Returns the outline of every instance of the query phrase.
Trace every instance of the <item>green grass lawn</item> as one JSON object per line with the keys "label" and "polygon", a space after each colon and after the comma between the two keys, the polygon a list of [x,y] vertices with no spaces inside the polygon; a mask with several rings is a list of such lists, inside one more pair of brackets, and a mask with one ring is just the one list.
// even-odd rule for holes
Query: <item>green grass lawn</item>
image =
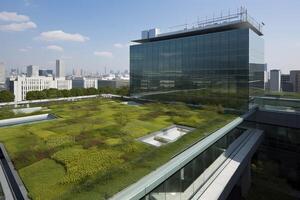
{"label": "green grass lawn", "polygon": [[[0,142],[4,143],[14,164],[27,188],[32,199],[106,199],[138,180],[169,160],[175,155],[196,141],[204,137],[234,119],[237,116],[226,114],[218,114],[216,107],[202,108],[190,108],[182,104],[168,104],[150,103],[139,106],[124,105],[119,102],[105,99],[95,99],[75,102],[68,102],[48,105],[52,113],[60,118],[47,122],[4,128],[0,128]],[[148,145],[136,140],[138,138],[171,125],[172,124],[180,124],[195,127],[196,130],[184,136],[175,142],[158,148]]]}

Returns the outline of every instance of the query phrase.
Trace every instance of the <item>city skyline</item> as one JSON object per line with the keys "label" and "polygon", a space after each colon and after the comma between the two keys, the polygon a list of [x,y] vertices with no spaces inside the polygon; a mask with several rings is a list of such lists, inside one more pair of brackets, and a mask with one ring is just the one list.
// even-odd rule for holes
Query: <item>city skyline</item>
{"label": "city skyline", "polygon": [[173,199],[183,200],[194,199],[240,199],[249,200],[272,199],[299,199],[300,189],[300,61],[297,56],[300,49],[299,36],[300,28],[293,21],[299,18],[300,0],[279,1],[237,0],[220,1],[214,0],[117,1],[93,0],[86,1],[30,0],[0,0],[0,199],[50,199],[128,200]]}
{"label": "city skyline", "polygon": [[[145,29],[156,27],[165,32],[169,31],[168,27],[195,22],[197,18],[201,20],[211,16],[214,12],[216,17],[222,13],[228,13],[228,8],[233,12],[241,6],[245,6],[256,19],[265,23],[264,32],[265,36],[265,56],[268,69],[281,69],[284,74],[291,70],[299,69],[300,63],[296,53],[300,50],[300,41],[296,39],[300,32],[300,28],[294,25],[291,19],[300,17],[297,10],[300,6],[300,1],[291,0],[287,2],[275,1],[264,1],[265,2],[235,0],[223,2],[206,1],[178,1],[174,3],[169,1],[159,2],[140,2],[136,1],[129,3],[113,1],[108,2],[102,1],[90,1],[84,4],[78,1],[70,3],[56,1],[40,2],[32,0],[21,0],[9,1],[5,0],[0,3],[1,7],[0,14],[0,40],[1,44],[0,51],[0,61],[5,63],[6,69],[25,67],[29,65],[36,65],[46,68],[54,69],[56,59],[62,59],[66,64],[66,72],[71,73],[74,68],[82,68],[88,71],[104,72],[105,68],[116,71],[129,69],[129,42],[133,39],[140,38],[140,32]],[[289,12],[285,11],[285,7],[289,7]],[[267,9],[271,4],[273,9]]]}

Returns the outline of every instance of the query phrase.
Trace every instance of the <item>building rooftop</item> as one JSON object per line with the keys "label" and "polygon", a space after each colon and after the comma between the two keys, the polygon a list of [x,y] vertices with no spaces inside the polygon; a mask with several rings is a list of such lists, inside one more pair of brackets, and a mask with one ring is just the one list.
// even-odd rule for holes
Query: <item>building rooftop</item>
{"label": "building rooftop", "polygon": [[145,43],[155,41],[165,40],[170,39],[195,35],[204,34],[215,32],[218,32],[240,28],[250,28],[259,35],[263,35],[262,28],[264,24],[263,22],[261,23],[258,22],[248,14],[247,9],[241,7],[236,13],[223,16],[222,13],[220,17],[215,17],[194,23],[189,26],[187,24],[176,26],[174,27],[179,29],[178,30],[164,33],[159,33],[159,29],[151,29],[148,31],[142,31],[142,38],[137,40],[133,40],[132,42],[141,43]]}
{"label": "building rooftop", "polygon": [[[79,196],[83,199],[106,199],[132,184],[164,164],[196,142],[219,129],[236,118],[236,115],[218,113],[215,108],[194,109],[183,105],[174,105],[155,103],[144,103],[137,106],[128,105],[113,99],[102,99],[97,98],[83,101],[68,101],[57,104],[48,104],[47,109],[51,109],[51,113],[60,117],[53,120],[36,121],[30,124],[1,127],[0,139],[4,144],[32,199],[59,199],[63,198],[72,199]],[[153,146],[140,141],[137,139],[151,133],[162,130],[179,123],[181,127],[185,126],[194,127],[195,130],[162,147]],[[48,150],[52,149],[50,154],[43,154]],[[14,138],[5,139],[8,134]],[[37,113],[31,113],[35,118]],[[21,142],[17,139],[22,136]],[[32,158],[29,163],[27,158]],[[78,188],[75,193],[74,187]],[[16,149],[16,145],[21,148]]]}

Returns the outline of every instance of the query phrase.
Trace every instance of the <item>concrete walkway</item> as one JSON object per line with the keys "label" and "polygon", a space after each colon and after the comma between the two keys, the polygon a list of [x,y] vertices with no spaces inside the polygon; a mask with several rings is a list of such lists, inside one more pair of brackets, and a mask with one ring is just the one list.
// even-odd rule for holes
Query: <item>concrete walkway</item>
{"label": "concrete walkway", "polygon": [[12,193],[8,182],[5,175],[2,164],[0,161],[1,168],[0,166],[0,181],[4,195],[5,199],[8,200],[13,200],[14,198]]}

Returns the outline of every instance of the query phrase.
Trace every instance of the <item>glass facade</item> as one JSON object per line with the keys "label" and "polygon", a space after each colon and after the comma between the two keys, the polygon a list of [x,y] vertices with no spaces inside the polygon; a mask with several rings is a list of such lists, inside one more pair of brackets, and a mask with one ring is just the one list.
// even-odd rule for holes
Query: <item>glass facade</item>
{"label": "glass facade", "polygon": [[265,85],[267,73],[267,66],[264,62],[264,43],[263,38],[257,35],[257,34],[250,30],[249,33],[249,89],[250,87],[249,94],[251,96],[260,96],[264,94]]}
{"label": "glass facade", "polygon": [[[220,156],[226,152],[229,147],[246,129],[235,128],[212,145],[175,173],[158,186],[148,194],[143,197],[142,200],[175,200],[173,199],[184,200],[189,199],[198,191],[200,187],[204,185],[209,178],[215,173],[218,168],[225,160],[217,160]],[[218,162],[218,165],[211,165],[215,162]]]}
{"label": "glass facade", "polygon": [[253,100],[253,105],[255,105],[260,106],[258,107],[265,110],[278,111],[297,112],[300,112],[300,99],[293,99],[276,97],[277,96],[273,97],[266,96],[268,97],[255,97]]}
{"label": "glass facade", "polygon": [[178,101],[195,104],[219,104],[225,107],[236,108],[242,110],[248,110],[249,94],[249,83],[250,63],[263,65],[263,42],[260,37],[249,28],[239,28],[237,29],[176,38],[158,41],[147,42],[136,45],[130,46],[130,89],[132,95],[144,98],[169,101]]}
{"label": "glass facade", "polygon": [[[241,124],[242,127],[253,128],[259,129],[264,131],[264,139],[262,143],[252,159],[251,163],[252,177],[252,185],[250,191],[246,200],[273,199],[299,199],[300,183],[300,124],[299,126],[300,117],[299,113],[260,111],[255,114]],[[263,113],[267,113],[267,115],[262,115]]]}

